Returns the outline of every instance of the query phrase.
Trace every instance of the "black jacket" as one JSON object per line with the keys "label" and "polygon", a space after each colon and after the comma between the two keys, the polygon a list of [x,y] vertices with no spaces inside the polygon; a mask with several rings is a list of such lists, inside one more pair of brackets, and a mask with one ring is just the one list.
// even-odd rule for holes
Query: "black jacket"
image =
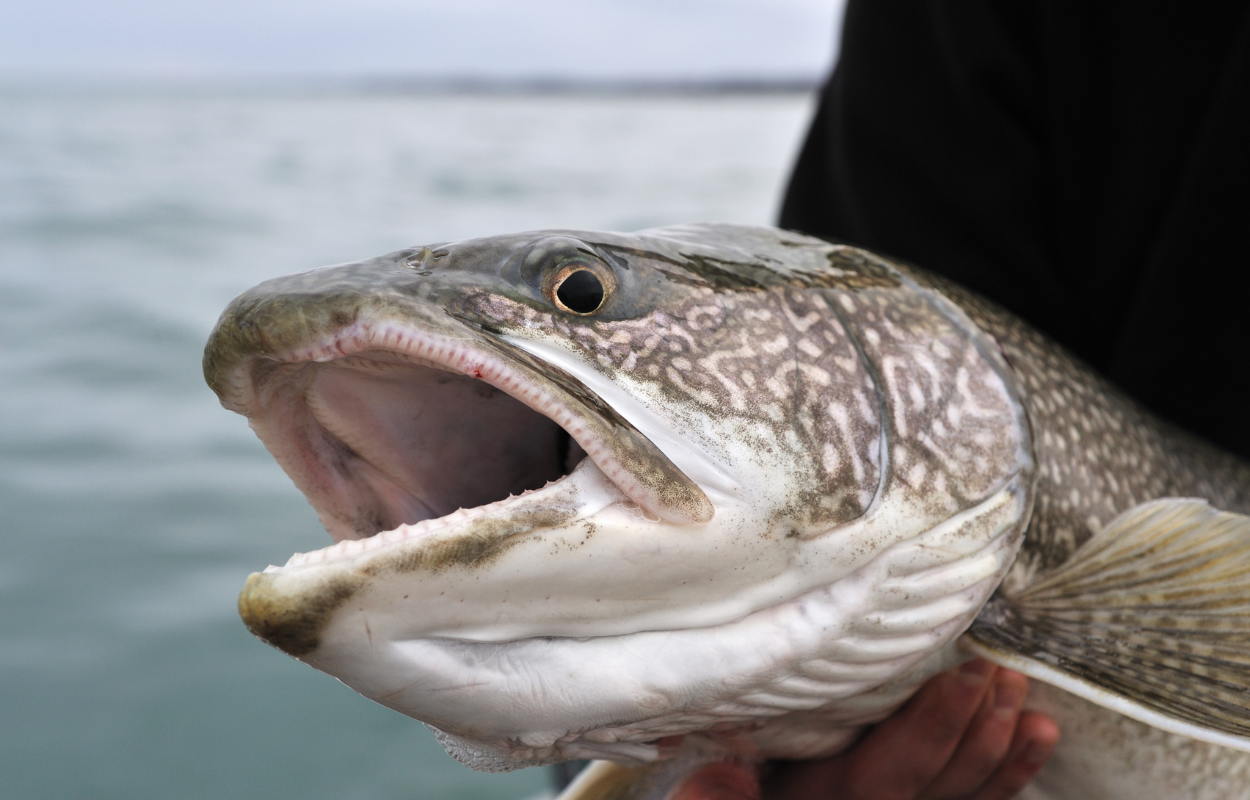
{"label": "black jacket", "polygon": [[789,185],[779,223],[784,227],[855,243],[912,261],[991,297],[1041,328],[1159,414],[1232,451],[1250,457],[1250,452],[1250,345],[1250,9],[1246,3],[1083,0],[1071,3],[971,0],[849,0],[839,58]]}

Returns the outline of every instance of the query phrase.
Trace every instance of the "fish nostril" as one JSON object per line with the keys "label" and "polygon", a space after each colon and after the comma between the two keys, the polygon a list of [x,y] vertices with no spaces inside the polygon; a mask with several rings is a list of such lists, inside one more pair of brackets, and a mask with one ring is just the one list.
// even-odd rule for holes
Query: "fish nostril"
{"label": "fish nostril", "polygon": [[419,270],[418,275],[427,276],[431,274],[432,262],[443,258],[449,254],[449,251],[444,249],[433,251],[428,247],[422,247],[419,252],[404,259],[404,265],[415,270]]}
{"label": "fish nostril", "polygon": [[422,269],[426,266],[426,262],[432,259],[433,254],[428,247],[422,247],[420,251],[414,255],[408,257],[404,262],[406,266],[415,269]]}

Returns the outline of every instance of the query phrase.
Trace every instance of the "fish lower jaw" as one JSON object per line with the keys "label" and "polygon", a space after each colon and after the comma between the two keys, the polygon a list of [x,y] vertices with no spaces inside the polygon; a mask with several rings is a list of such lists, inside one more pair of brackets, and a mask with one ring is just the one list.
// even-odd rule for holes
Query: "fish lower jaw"
{"label": "fish lower jaw", "polygon": [[615,502],[627,510],[634,509],[645,518],[648,513],[626,498],[590,459],[584,459],[571,473],[538,489],[529,490],[486,505],[459,509],[447,515],[397,527],[365,538],[343,540],[319,550],[293,554],[283,566],[269,565],[265,573],[346,560],[374,553],[390,546],[436,537],[454,536],[460,529],[469,533],[477,522],[502,519],[540,509],[577,509],[569,515],[571,521],[594,514]]}
{"label": "fish lower jaw", "polygon": [[360,539],[345,539],[334,544],[318,550],[293,554],[283,567],[270,566],[265,571],[270,572],[282,569],[333,561],[374,551],[387,545],[432,534],[457,525],[470,522],[506,508],[516,501],[548,487],[538,490],[530,490],[490,504],[467,509],[460,509],[447,515],[411,524],[403,524],[391,530],[380,532],[372,536]]}

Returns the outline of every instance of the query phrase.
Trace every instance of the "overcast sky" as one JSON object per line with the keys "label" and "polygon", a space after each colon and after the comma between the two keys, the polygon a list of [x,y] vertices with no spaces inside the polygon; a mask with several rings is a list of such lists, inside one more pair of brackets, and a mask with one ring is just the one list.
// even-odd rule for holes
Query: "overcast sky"
{"label": "overcast sky", "polygon": [[834,56],[834,36],[842,0],[0,0],[0,74],[168,77],[360,76],[637,78],[808,77],[826,73]]}

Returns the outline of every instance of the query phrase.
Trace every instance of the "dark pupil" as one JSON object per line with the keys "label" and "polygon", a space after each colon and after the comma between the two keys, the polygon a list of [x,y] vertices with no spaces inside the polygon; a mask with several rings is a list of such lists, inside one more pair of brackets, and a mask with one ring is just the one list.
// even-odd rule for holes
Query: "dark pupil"
{"label": "dark pupil", "polygon": [[578,313],[587,314],[597,310],[604,300],[604,288],[601,281],[592,271],[583,269],[571,273],[557,288],[556,294],[561,303],[570,310]]}

